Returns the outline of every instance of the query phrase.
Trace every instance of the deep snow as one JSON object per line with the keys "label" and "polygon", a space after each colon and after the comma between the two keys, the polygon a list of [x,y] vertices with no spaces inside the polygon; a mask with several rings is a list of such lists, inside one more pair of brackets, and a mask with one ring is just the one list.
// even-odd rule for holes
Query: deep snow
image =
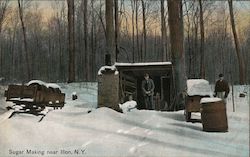
{"label": "deep snow", "polygon": [[[187,123],[184,119],[184,111],[172,112],[164,112],[140,110],[133,110],[125,114],[119,113],[108,108],[102,108],[96,109],[97,99],[97,83],[75,83],[71,84],[58,84],[62,87],[62,91],[66,93],[66,106],[61,110],[50,110],[45,118],[41,122],[37,122],[40,117],[26,114],[17,115],[7,120],[10,113],[1,108],[0,115],[0,156],[32,156],[28,151],[33,151],[33,156],[128,156],[174,156],[178,157],[183,156],[191,157],[212,156],[221,156],[249,157],[249,89],[246,98],[239,98],[239,92],[242,92],[242,87],[235,86],[235,96],[236,112],[232,112],[232,98],[230,93],[228,98],[227,111],[229,126],[229,132],[225,133],[214,133],[202,132],[202,123]],[[0,102],[3,109],[7,104],[2,97],[4,87],[0,87]],[[78,99],[74,101],[70,98],[73,92],[78,93]],[[193,113],[195,118],[200,118],[200,113]],[[19,154],[13,154],[14,152]]]}

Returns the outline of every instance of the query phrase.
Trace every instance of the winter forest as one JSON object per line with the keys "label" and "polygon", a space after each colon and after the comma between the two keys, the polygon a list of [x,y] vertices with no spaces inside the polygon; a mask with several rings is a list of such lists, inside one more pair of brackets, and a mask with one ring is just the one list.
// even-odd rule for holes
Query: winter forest
{"label": "winter forest", "polygon": [[105,156],[130,157],[146,156],[159,157],[230,157],[249,157],[249,128],[250,80],[250,1],[226,0],[222,1],[204,0],[0,0],[0,157],[11,157],[15,156],[36,157],[44,156],[55,157],[78,157],[82,156],[101,157]]}
{"label": "winter forest", "polygon": [[[99,68],[105,64],[105,55],[111,52],[111,57],[112,63],[117,62],[132,62],[172,61],[172,58],[176,52],[171,47],[170,31],[171,23],[174,27],[175,22],[170,23],[169,16],[169,8],[167,0],[80,0],[70,0],[66,1],[62,0],[43,1],[29,0],[0,0],[0,72],[1,82],[26,82],[32,79],[38,79],[53,82],[83,82],[81,81],[94,82],[97,80],[97,72]],[[246,84],[250,82],[250,67],[249,63],[250,55],[250,15],[249,17],[250,3],[247,1],[236,1],[230,0],[226,1],[182,0],[180,14],[182,16],[184,52],[185,60],[185,68],[187,78],[204,78],[214,83],[217,78],[219,73],[223,73],[228,81],[232,84]]]}

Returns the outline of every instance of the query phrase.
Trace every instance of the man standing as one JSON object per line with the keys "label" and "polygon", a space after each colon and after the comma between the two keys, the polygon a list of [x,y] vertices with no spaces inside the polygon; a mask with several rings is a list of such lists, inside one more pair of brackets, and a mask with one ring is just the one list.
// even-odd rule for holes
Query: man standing
{"label": "man standing", "polygon": [[215,87],[214,96],[220,98],[226,103],[226,99],[228,95],[230,90],[229,87],[228,82],[225,80],[224,79],[223,74],[219,74],[219,79],[216,83]]}
{"label": "man standing", "polygon": [[152,108],[153,106],[153,98],[155,86],[153,80],[149,78],[149,74],[146,73],[144,76],[144,80],[142,82],[142,89],[145,102],[145,104],[147,109],[154,109]]}

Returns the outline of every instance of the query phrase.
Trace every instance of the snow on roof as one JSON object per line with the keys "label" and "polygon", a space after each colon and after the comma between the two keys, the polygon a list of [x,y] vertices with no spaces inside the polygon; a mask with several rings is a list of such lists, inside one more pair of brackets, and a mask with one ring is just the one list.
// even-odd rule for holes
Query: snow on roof
{"label": "snow on roof", "polygon": [[148,62],[134,63],[121,63],[117,62],[113,65],[118,66],[141,66],[156,65],[172,65],[172,62]]}
{"label": "snow on roof", "polygon": [[115,75],[119,74],[118,73],[118,72],[115,66],[114,65],[112,66],[103,66],[99,69],[98,74],[98,75],[102,75],[103,72],[108,70],[115,71]]}
{"label": "snow on roof", "polygon": [[34,102],[34,99],[30,98],[12,98],[8,100],[15,101],[23,101],[30,102]]}
{"label": "snow on roof", "polygon": [[202,104],[208,103],[217,102],[223,100],[220,98],[202,98],[200,102]]}
{"label": "snow on roof", "polygon": [[190,96],[196,96],[194,95],[205,96],[210,95],[212,94],[211,89],[209,85],[209,82],[207,80],[201,79],[191,79],[187,80],[187,94]]}
{"label": "snow on roof", "polygon": [[37,84],[46,86],[46,83],[40,80],[32,80],[27,83],[28,86],[32,84]]}
{"label": "snow on roof", "polygon": [[141,63],[143,62],[139,63],[120,63],[116,62],[113,66],[103,66],[99,69],[98,74],[98,75],[102,75],[103,72],[107,70],[115,71],[115,75],[119,74],[119,73],[116,68],[116,67],[123,66],[142,66],[157,65],[172,65],[172,63],[170,62],[147,62]]}
{"label": "snow on roof", "polygon": [[56,89],[57,88],[61,90],[61,87],[58,85],[54,83],[46,83],[40,80],[32,80],[27,83],[28,86],[32,84],[37,84],[46,86],[48,88],[52,88]]}
{"label": "snow on roof", "polygon": [[61,87],[58,85],[54,83],[47,83],[46,86],[48,88],[52,88],[57,89],[57,88],[61,90]]}

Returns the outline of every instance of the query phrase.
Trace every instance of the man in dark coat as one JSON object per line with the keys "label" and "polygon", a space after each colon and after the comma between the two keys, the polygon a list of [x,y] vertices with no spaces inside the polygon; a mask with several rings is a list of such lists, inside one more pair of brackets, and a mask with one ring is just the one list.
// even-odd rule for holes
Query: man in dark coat
{"label": "man in dark coat", "polygon": [[226,103],[226,99],[228,96],[230,90],[229,87],[228,82],[225,80],[224,79],[223,74],[219,74],[219,78],[221,78],[216,82],[214,94],[215,97],[219,97],[220,98]]}
{"label": "man in dark coat", "polygon": [[145,102],[146,108],[149,109],[153,109],[153,99],[154,91],[155,87],[154,82],[153,80],[149,78],[149,74],[146,73],[144,76],[145,79],[142,82],[142,86],[141,84],[142,89]]}

